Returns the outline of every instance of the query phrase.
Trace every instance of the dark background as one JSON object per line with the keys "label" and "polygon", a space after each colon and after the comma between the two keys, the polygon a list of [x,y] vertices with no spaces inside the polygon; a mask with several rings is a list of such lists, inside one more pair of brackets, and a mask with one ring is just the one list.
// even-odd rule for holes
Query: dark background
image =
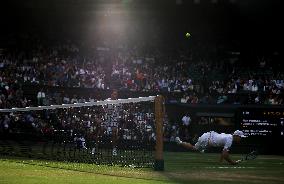
{"label": "dark background", "polygon": [[[171,45],[175,48],[182,47],[193,47],[200,41],[206,42],[213,45],[217,45],[220,51],[240,51],[245,62],[255,59],[255,55],[268,55],[272,53],[276,55],[282,52],[281,44],[283,39],[281,21],[281,0],[264,0],[260,1],[254,0],[237,0],[233,1],[225,0],[212,1],[206,0],[200,0],[198,4],[192,0],[183,0],[181,4],[174,0],[112,0],[108,1],[96,0],[51,0],[47,1],[27,0],[12,0],[1,2],[0,10],[1,22],[1,44],[7,44],[8,39],[10,44],[16,39],[15,37],[25,34],[33,34],[42,38],[46,38],[55,40],[72,38],[82,41],[97,42],[101,35],[102,30],[99,28],[104,17],[110,17],[109,19],[126,25],[124,30],[118,34],[115,29],[107,32],[102,36],[108,37],[113,40],[132,42],[140,42],[143,40],[161,48],[166,45]],[[184,36],[185,32],[190,32],[192,36],[190,42]],[[9,40],[12,36],[14,40]]]}

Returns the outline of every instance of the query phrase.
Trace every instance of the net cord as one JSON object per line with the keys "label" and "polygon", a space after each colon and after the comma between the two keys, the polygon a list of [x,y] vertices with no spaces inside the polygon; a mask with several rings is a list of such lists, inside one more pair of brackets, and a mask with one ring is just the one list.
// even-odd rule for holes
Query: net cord
{"label": "net cord", "polygon": [[56,105],[44,106],[32,107],[18,108],[4,109],[0,109],[0,112],[15,112],[22,111],[20,112],[27,111],[43,110],[54,109],[67,108],[78,107],[82,107],[101,106],[111,104],[119,104],[132,103],[136,103],[150,101],[154,101],[156,97],[157,96],[150,96],[148,97],[144,97],[132,98],[124,99],[112,100],[108,99],[103,101],[90,102],[80,103],[68,104]]}

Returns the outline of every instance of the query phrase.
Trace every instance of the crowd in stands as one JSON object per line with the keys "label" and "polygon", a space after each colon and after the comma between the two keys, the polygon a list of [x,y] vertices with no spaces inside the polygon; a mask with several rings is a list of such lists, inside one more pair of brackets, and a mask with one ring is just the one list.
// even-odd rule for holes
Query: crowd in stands
{"label": "crowd in stands", "polygon": [[[24,107],[34,103],[24,95],[23,86],[36,86],[76,88],[91,88],[107,90],[115,88],[122,91],[162,93],[169,94],[178,94],[177,97],[167,99],[172,102],[188,103],[193,104],[199,103],[220,104],[224,103],[235,104],[283,104],[283,97],[284,77],[283,72],[274,72],[273,68],[264,66],[257,66],[251,71],[246,70],[227,61],[208,61],[194,53],[186,52],[181,50],[171,54],[157,50],[145,51],[145,47],[133,47],[124,45],[110,46],[92,46],[92,52],[79,44],[77,45],[69,41],[67,42],[49,46],[36,42],[26,50],[22,50],[2,49],[0,57],[0,108]],[[44,97],[40,97],[46,101],[36,105],[50,105],[50,103],[65,103],[82,102],[95,99],[91,96],[85,97],[81,97],[77,94],[64,94],[59,101],[53,102],[47,97],[54,96],[45,92]],[[238,96],[245,93],[245,100]]]}

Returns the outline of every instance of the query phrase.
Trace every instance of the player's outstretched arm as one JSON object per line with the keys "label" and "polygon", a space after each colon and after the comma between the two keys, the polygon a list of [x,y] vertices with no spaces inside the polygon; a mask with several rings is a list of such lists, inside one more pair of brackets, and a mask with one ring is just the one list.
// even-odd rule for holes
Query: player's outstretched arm
{"label": "player's outstretched arm", "polygon": [[226,160],[229,164],[234,165],[238,164],[238,162],[234,161],[230,158],[229,153],[227,150],[223,150],[221,154],[220,162],[223,162],[221,161]]}

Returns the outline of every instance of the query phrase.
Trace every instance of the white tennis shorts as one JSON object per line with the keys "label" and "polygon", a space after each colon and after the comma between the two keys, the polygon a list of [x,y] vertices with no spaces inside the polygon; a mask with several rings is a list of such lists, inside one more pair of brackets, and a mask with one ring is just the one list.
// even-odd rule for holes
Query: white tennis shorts
{"label": "white tennis shorts", "polygon": [[208,147],[209,141],[211,134],[210,132],[206,132],[208,133],[204,133],[200,138],[199,136],[197,143],[195,144],[195,148],[200,151],[202,151],[206,149]]}

